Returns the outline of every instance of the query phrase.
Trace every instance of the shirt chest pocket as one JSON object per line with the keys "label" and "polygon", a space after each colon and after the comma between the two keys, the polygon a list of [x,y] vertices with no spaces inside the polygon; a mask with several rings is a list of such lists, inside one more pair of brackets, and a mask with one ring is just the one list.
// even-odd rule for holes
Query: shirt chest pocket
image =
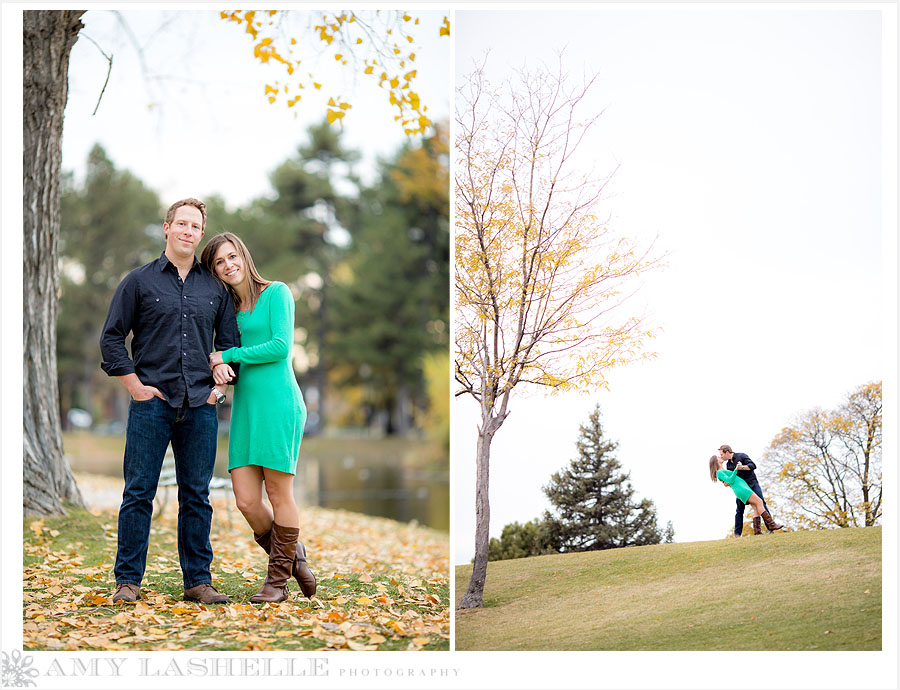
{"label": "shirt chest pocket", "polygon": [[180,315],[180,306],[178,296],[168,294],[160,292],[153,292],[144,296],[142,302],[142,316],[148,324],[158,327],[177,324],[177,320]]}
{"label": "shirt chest pocket", "polygon": [[218,308],[218,303],[216,298],[208,296],[187,297],[184,313],[185,320],[191,320],[203,330],[211,330],[214,324],[216,315]]}

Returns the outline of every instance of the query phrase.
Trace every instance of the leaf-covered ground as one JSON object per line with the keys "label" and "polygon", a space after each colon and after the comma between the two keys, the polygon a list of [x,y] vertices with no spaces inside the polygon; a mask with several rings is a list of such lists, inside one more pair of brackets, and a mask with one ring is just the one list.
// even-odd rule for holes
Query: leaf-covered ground
{"label": "leaf-covered ground", "polygon": [[[110,602],[115,585],[112,571],[116,550],[117,509],[109,497],[121,496],[120,484],[84,474],[78,482],[92,508],[91,512],[73,510],[63,518],[24,519],[23,646],[29,650],[365,650],[449,650],[449,536],[420,527],[348,512],[301,507],[301,539],[307,547],[309,564],[318,579],[318,593],[310,600],[302,596],[295,580],[290,581],[292,598],[279,604],[250,604],[248,598],[257,591],[265,575],[266,558],[230,497],[213,497],[215,511],[211,541],[214,549],[213,584],[233,600],[228,605],[206,605],[182,601],[183,588],[176,544],[176,504],[174,496],[152,527],[151,541],[141,600],[131,604]],[[231,500],[230,520],[225,500]]]}

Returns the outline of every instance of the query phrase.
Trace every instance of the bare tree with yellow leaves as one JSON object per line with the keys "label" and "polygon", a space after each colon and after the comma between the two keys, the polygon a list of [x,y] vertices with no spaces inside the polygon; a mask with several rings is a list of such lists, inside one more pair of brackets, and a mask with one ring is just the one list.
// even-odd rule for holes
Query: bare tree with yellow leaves
{"label": "bare tree with yellow leaves", "polygon": [[537,386],[552,392],[605,388],[607,369],[648,356],[641,351],[653,333],[642,317],[627,315],[624,306],[637,276],[660,262],[607,228],[596,212],[611,174],[597,177],[578,168],[577,152],[602,113],[577,119],[595,79],[588,79],[574,88],[567,84],[561,60],[558,70],[521,70],[496,91],[480,68],[475,70],[458,90],[456,105],[457,135],[455,269],[455,362],[456,396],[469,394],[480,404],[481,418],[478,430],[476,481],[476,548],[473,574],[459,608],[481,607],[488,560],[490,507],[488,497],[491,442],[509,414],[509,398],[516,387]]}
{"label": "bare tree with yellow leaves", "polygon": [[812,409],[800,415],[775,437],[760,463],[768,492],[777,497],[783,515],[789,524],[810,529],[874,526],[882,516],[882,385],[879,381],[865,384],[852,391],[836,410]]}

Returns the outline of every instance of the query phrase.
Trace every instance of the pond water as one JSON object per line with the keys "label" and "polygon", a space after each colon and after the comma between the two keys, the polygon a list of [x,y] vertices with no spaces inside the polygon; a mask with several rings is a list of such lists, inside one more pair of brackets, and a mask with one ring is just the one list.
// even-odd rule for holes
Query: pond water
{"label": "pond water", "polygon": [[[295,480],[295,494],[298,504],[345,510],[407,522],[415,520],[421,525],[449,532],[449,475],[445,449],[414,439],[374,438],[326,438],[317,436],[304,438]],[[74,470],[121,478],[124,437],[120,435],[101,435],[85,431],[64,433],[64,449]],[[227,434],[220,436],[215,471],[217,477],[227,477]]]}
{"label": "pond water", "polygon": [[449,531],[449,473],[416,461],[414,456],[426,448],[422,443],[387,439],[309,439],[303,441],[295,483],[297,503],[359,512],[405,522],[414,520],[422,525],[444,531]]}

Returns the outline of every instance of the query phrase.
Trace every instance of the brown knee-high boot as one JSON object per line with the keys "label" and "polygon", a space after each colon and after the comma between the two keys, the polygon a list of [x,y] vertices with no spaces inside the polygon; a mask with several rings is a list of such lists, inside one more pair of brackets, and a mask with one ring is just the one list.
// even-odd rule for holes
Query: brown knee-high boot
{"label": "brown knee-high boot", "polygon": [[[317,582],[315,577],[309,568],[306,558],[306,549],[302,542],[298,540],[297,545],[297,550],[294,556],[291,573],[297,581],[303,595],[309,598],[315,595],[317,587]],[[271,548],[270,546],[272,531],[271,529],[262,534],[254,533],[254,539],[268,555]]]}
{"label": "brown knee-high boot", "polygon": [[753,535],[758,535],[762,534],[761,525],[761,518],[757,516],[753,518],[752,522],[753,530]]}
{"label": "brown knee-high boot", "polygon": [[276,603],[289,599],[289,590],[287,586],[287,581],[291,576],[293,560],[297,550],[297,540],[300,528],[284,527],[273,522],[271,533],[270,549],[267,576],[262,588],[248,600],[252,603],[262,603],[267,602]]}
{"label": "brown knee-high boot", "polygon": [[777,524],[767,510],[762,512],[761,516],[768,530],[771,532],[782,529],[784,525]]}

